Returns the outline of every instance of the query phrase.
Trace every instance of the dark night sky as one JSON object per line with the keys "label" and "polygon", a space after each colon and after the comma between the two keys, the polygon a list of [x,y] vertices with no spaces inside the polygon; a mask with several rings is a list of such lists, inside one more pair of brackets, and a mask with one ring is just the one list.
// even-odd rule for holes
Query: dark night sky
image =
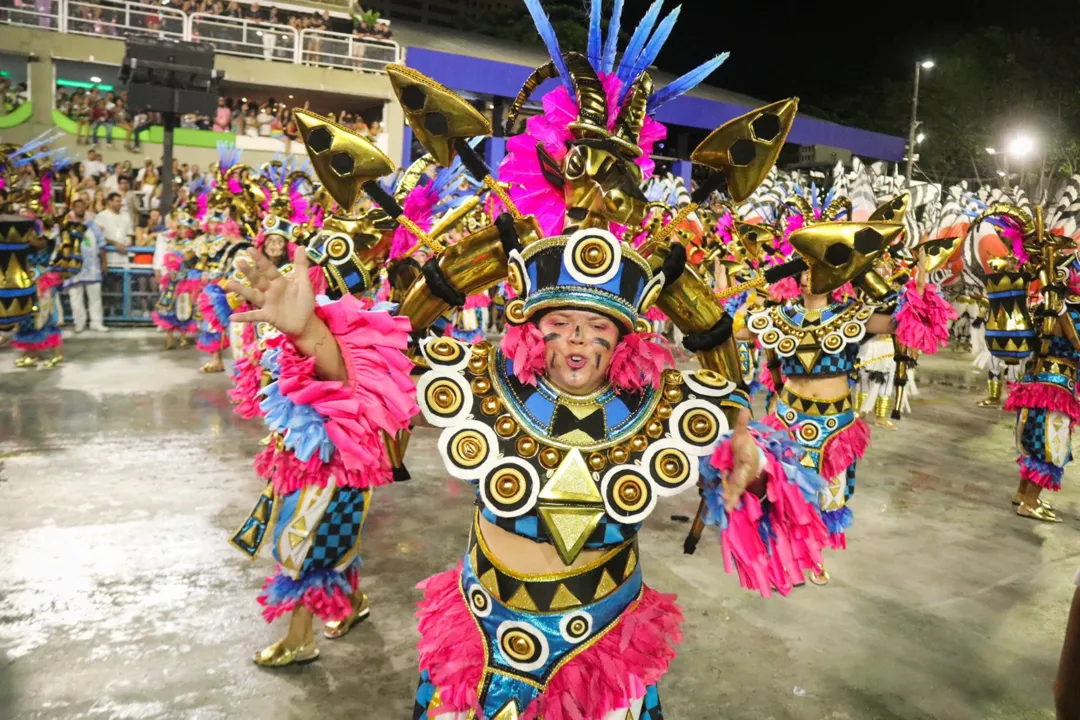
{"label": "dark night sky", "polygon": [[[660,68],[679,73],[721,51],[731,51],[731,58],[706,82],[717,86],[767,100],[798,94],[806,103],[820,104],[825,98],[854,92],[885,77],[908,78],[918,57],[943,57],[952,41],[974,26],[1033,27],[1063,43],[1080,43],[1080,0],[938,0],[918,3],[904,2],[825,3],[814,0],[770,3],[759,0],[683,0],[680,19],[659,60]],[[649,5],[649,0],[626,0],[624,19],[630,30]],[[679,4],[674,0],[665,1],[665,11]]]}

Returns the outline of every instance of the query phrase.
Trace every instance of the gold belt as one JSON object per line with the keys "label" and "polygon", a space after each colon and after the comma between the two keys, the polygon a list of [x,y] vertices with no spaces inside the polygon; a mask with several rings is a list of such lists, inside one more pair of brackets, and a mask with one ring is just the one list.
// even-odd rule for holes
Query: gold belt
{"label": "gold belt", "polygon": [[852,410],[853,406],[849,394],[833,399],[822,399],[802,396],[785,387],[780,392],[780,401],[802,414],[825,417],[841,414]]}
{"label": "gold belt", "polygon": [[638,552],[636,535],[606,553],[587,565],[560,573],[541,575],[531,575],[515,572],[494,557],[483,538],[476,520],[469,541],[468,557],[474,572],[482,584],[494,599],[507,606],[523,612],[565,612],[600,600],[616,591],[632,578],[638,566]]}

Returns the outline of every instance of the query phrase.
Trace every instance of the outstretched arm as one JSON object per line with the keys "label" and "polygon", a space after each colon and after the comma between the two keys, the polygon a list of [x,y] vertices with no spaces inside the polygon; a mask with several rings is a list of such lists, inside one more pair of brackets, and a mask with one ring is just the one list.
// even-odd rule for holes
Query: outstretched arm
{"label": "outstretched arm", "polygon": [[347,369],[339,347],[328,327],[315,313],[314,293],[308,273],[309,265],[305,252],[297,252],[291,274],[283,275],[259,250],[251,249],[252,262],[238,260],[238,266],[250,283],[250,287],[233,280],[228,283],[228,289],[238,294],[258,309],[249,312],[234,314],[231,318],[238,322],[266,322],[288,337],[303,355],[315,358],[316,375],[322,380],[347,382]]}

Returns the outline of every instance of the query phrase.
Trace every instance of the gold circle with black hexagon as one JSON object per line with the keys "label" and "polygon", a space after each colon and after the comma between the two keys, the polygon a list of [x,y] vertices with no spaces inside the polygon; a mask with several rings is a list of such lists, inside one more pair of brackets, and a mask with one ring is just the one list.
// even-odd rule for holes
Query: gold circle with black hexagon
{"label": "gold circle with black hexagon", "polygon": [[506,438],[510,438],[517,434],[518,430],[518,423],[508,414],[499,417],[495,423],[495,432],[501,437]]}
{"label": "gold circle with black hexagon", "polygon": [[686,441],[696,446],[706,446],[712,444],[717,438],[719,434],[719,424],[716,417],[708,411],[702,408],[692,408],[681,417],[679,424],[679,433]]}
{"label": "gold circle with black hexagon", "polygon": [[506,631],[501,638],[500,648],[509,660],[525,665],[533,663],[541,656],[542,652],[540,644],[537,639],[522,629],[518,628],[513,628]]}
{"label": "gold circle with black hexagon", "polygon": [[464,429],[454,434],[447,445],[451,461],[457,466],[467,469],[475,468],[483,464],[489,455],[490,450],[487,440],[482,433],[474,429]]}
{"label": "gold circle with black hexagon", "polygon": [[506,303],[504,310],[505,317],[510,324],[519,325],[526,321],[525,308],[525,304],[523,299],[519,297],[512,299]]}
{"label": "gold circle with black hexagon", "polygon": [[650,470],[652,478],[663,487],[674,489],[683,485],[688,479],[691,473],[690,460],[684,452],[676,448],[668,447],[658,452],[652,457]]}
{"label": "gold circle with black hexagon", "polygon": [[429,409],[436,415],[442,417],[451,417],[460,410],[464,399],[461,388],[449,378],[439,378],[428,385],[425,392],[425,401]]}

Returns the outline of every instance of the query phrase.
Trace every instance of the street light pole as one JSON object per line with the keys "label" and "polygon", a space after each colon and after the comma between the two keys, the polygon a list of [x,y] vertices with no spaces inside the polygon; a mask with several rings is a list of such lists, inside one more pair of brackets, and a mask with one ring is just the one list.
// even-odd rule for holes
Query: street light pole
{"label": "street light pole", "polygon": [[916,136],[918,124],[917,115],[917,111],[919,90],[921,69],[924,64],[923,62],[915,62],[914,88],[912,99],[912,104],[911,117],[907,147],[907,160],[905,177],[907,186],[911,187],[916,141]]}
{"label": "street light pole", "polygon": [[917,118],[918,99],[920,83],[921,70],[934,68],[935,63],[931,60],[924,60],[915,62],[915,71],[912,104],[911,118],[907,148],[906,182],[907,186],[911,186],[917,138],[917,130],[920,123]]}

